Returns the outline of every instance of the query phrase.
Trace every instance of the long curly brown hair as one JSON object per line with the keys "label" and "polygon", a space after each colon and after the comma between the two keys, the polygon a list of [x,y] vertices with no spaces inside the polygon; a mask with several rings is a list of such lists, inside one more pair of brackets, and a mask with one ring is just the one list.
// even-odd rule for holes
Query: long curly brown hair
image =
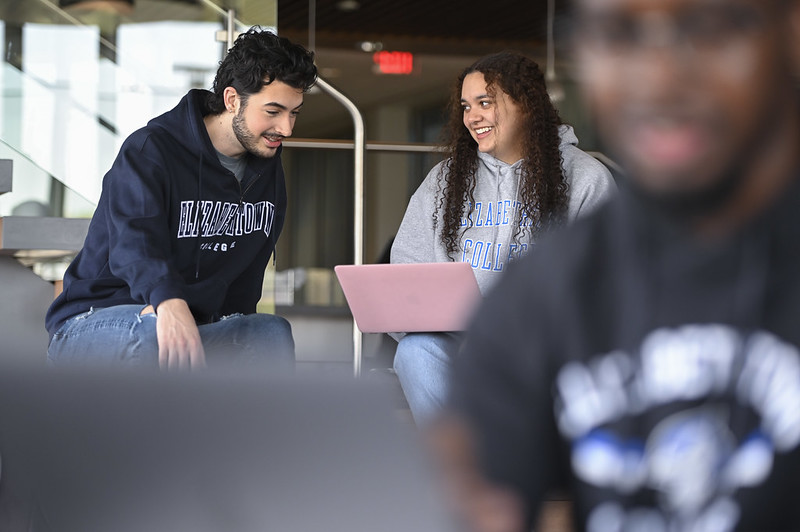
{"label": "long curly brown hair", "polygon": [[[518,242],[530,226],[532,236],[553,224],[562,223],[566,211],[568,188],[562,168],[562,160],[559,148],[560,140],[558,129],[562,122],[547,93],[544,76],[536,63],[528,57],[514,51],[505,51],[483,57],[462,72],[452,92],[448,109],[449,117],[443,131],[444,150],[447,158],[442,168],[442,177],[437,195],[439,199],[439,210],[443,211],[441,239],[451,257],[458,249],[463,217],[467,208],[474,208],[474,193],[478,163],[478,146],[464,125],[461,93],[464,80],[469,73],[478,72],[483,74],[489,95],[493,96],[498,89],[511,98],[523,114],[522,122],[525,135],[522,144],[524,157],[521,165],[520,192],[521,207],[517,215],[514,237]],[[519,222],[526,217],[531,221],[521,228]]]}

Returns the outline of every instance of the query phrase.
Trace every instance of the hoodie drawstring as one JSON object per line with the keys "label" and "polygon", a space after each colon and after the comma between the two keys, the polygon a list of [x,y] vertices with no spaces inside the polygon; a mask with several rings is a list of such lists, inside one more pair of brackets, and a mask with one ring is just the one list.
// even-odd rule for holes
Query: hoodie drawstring
{"label": "hoodie drawstring", "polygon": [[[273,216],[272,228],[271,226],[270,230],[269,237],[272,250],[272,258],[273,268],[277,267],[276,266],[276,262],[277,248],[275,237],[275,221]],[[277,184],[278,180],[273,178],[273,196],[275,199],[275,211],[277,212],[278,193]]]}
{"label": "hoodie drawstring", "polygon": [[[199,158],[197,192],[197,206],[200,208],[202,196],[202,179],[203,157],[202,151]],[[199,279],[201,252],[201,238],[202,228],[198,228],[198,234],[196,238],[196,262],[195,279]]]}

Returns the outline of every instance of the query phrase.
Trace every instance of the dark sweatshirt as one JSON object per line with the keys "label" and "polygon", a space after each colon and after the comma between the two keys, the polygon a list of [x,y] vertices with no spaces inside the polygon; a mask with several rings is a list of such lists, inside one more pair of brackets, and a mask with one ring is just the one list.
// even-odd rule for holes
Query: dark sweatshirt
{"label": "dark sweatshirt", "polygon": [[192,90],[170,111],[154,119],[126,139],[112,167],[104,178],[102,192],[83,247],[65,273],[63,293],[52,303],[46,317],[46,326],[51,337],[68,318],[91,309],[127,304],[158,305],[167,298],[185,299],[199,324],[233,313],[254,313],[260,296],[264,272],[285,220],[286,193],[280,153],[269,159],[250,156],[241,184],[220,162],[206,130],[203,117],[210,112],[205,103],[208,91]]}
{"label": "dark sweatshirt", "polygon": [[626,191],[594,215],[545,240],[536,253],[513,264],[477,314],[454,365],[451,404],[476,430],[480,459],[489,477],[523,496],[532,520],[542,500],[556,488],[568,489],[575,506],[577,529],[597,531],[760,530],[800,530],[800,351],[800,187],[797,182],[757,218],[723,239],[700,240],[674,219],[670,219]]}

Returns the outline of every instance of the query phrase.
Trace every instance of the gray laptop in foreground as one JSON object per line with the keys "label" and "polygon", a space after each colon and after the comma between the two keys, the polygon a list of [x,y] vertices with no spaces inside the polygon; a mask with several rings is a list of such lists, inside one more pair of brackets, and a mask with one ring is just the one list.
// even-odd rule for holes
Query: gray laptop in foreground
{"label": "gray laptop in foreground", "polygon": [[344,377],[268,379],[253,375],[210,372],[188,375],[56,371],[0,367],[0,530],[7,532],[150,532],[379,531],[392,532],[452,530],[431,474],[432,469],[411,424],[396,417],[389,389]]}

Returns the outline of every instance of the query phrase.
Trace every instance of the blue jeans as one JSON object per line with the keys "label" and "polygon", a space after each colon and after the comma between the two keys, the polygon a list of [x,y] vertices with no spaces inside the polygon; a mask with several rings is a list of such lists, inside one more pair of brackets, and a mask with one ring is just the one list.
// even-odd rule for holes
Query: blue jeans
{"label": "blue jeans", "polygon": [[409,333],[399,340],[394,360],[394,367],[413,417],[418,426],[423,426],[434,419],[443,407],[449,390],[449,381],[451,369],[451,357],[456,354],[461,343],[461,336],[456,333]]}
{"label": "blue jeans", "polygon": [[[158,368],[158,345],[156,331],[156,314],[139,315],[146,305],[121,305],[107,308],[95,308],[71,318],[53,335],[48,350],[48,363],[55,366],[81,365],[94,366],[149,367]],[[267,314],[236,314],[198,327],[208,367],[233,367],[259,365],[280,371],[292,371],[294,367],[294,344],[290,324],[283,318]]]}

